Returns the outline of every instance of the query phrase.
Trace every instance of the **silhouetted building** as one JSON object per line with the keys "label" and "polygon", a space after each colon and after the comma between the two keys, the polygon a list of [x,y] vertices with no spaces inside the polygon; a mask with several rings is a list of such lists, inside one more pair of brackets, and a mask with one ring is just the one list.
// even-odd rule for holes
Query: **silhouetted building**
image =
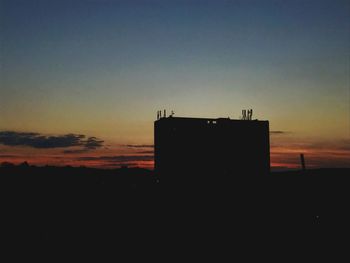
{"label": "silhouetted building", "polygon": [[228,118],[220,118],[216,119],[175,117],[160,117],[154,124],[155,158],[155,170],[158,176],[162,176],[166,175],[168,179],[179,179],[183,176],[190,180],[194,178],[209,178],[204,176],[209,176],[212,178],[220,178],[219,176],[267,175],[270,171],[269,136],[269,121],[247,120],[232,120]]}

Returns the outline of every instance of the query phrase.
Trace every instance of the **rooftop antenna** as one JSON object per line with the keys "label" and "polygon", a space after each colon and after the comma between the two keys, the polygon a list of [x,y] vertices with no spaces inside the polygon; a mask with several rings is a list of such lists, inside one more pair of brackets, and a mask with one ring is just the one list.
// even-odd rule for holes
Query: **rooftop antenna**
{"label": "rooftop antenna", "polygon": [[242,120],[246,120],[246,110],[242,110]]}
{"label": "rooftop antenna", "polygon": [[172,109],[170,117],[173,117],[174,113],[175,114],[173,110]]}
{"label": "rooftop antenna", "polygon": [[248,111],[248,118],[246,119],[251,120],[252,120],[252,118],[253,110],[251,109],[249,110]]}
{"label": "rooftop antenna", "polygon": [[166,115],[166,110],[164,108],[164,116],[163,116],[165,119]]}

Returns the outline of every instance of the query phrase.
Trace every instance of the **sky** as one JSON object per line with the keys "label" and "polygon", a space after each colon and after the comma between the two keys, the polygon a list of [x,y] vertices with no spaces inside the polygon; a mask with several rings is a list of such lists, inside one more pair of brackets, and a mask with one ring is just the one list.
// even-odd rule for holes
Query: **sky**
{"label": "sky", "polygon": [[175,0],[142,1],[92,0],[0,0],[0,162],[19,163],[25,161],[37,165],[68,165],[112,168],[123,165],[153,168],[153,125],[157,110],[164,109],[175,111],[175,116],[239,118],[242,109],[254,109],[253,118],[270,121],[271,164],[275,169],[300,168],[299,154],[304,153],[307,167],[350,167],[350,2],[337,0],[277,0],[273,1]]}

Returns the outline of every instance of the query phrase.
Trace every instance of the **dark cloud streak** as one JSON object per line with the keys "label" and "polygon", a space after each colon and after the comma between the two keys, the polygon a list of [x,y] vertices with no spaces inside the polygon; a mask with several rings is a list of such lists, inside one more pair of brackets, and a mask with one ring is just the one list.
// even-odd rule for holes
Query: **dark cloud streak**
{"label": "dark cloud streak", "polygon": [[91,150],[84,148],[83,149],[79,149],[65,150],[62,152],[65,154],[74,154],[85,153]]}
{"label": "dark cloud streak", "polygon": [[83,143],[85,143],[84,146],[85,148],[93,150],[103,146],[103,142],[105,141],[101,140],[100,140],[95,137],[90,137]]}
{"label": "dark cloud streak", "polygon": [[84,157],[80,157],[76,158],[76,160],[81,161],[99,161],[118,162],[123,162],[142,161],[153,161],[154,159],[153,155],[120,155],[116,156],[102,156],[92,157],[88,156]]}
{"label": "dark cloud streak", "polygon": [[154,154],[154,151],[152,150],[146,151],[148,150],[144,151],[137,151],[137,153],[142,154]]}
{"label": "dark cloud streak", "polygon": [[82,147],[82,149],[71,151],[83,151],[94,150],[103,146],[103,140],[100,140],[95,137],[86,137],[85,135],[77,134],[70,134],[54,136],[46,136],[38,133],[26,132],[2,131],[0,134],[0,144],[11,146],[26,146],[35,148],[40,149],[61,148],[65,148],[77,146]]}
{"label": "dark cloud streak", "polygon": [[153,148],[154,146],[155,145],[150,145],[136,144],[128,144],[123,146],[126,146],[124,147],[133,148]]}
{"label": "dark cloud streak", "polygon": [[291,132],[282,131],[276,130],[278,131],[270,131],[270,134],[287,134]]}

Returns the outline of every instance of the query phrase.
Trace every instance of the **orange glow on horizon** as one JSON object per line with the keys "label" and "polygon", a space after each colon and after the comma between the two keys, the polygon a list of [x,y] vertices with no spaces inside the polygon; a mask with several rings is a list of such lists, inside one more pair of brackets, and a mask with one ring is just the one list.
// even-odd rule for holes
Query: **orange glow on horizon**
{"label": "orange glow on horizon", "polygon": [[[0,157],[0,163],[5,162],[9,162],[17,165],[26,161],[31,165],[42,166],[48,165],[55,166],[70,166],[77,167],[81,166],[97,168],[104,168],[108,169],[124,167],[139,167],[153,170],[154,164],[154,159],[150,160],[153,155],[148,155],[146,160],[139,160],[111,161],[100,159],[101,155],[97,153],[86,155],[50,155],[46,156],[26,155],[15,155]],[[271,169],[273,170],[277,168],[292,169],[296,169],[300,168],[300,153],[304,153],[306,161],[307,168],[338,167],[349,167],[350,159],[348,151],[342,150],[326,150],[322,151],[299,149],[280,148],[276,149],[272,149],[270,154],[271,164]],[[125,158],[137,156],[137,155],[124,154]],[[117,155],[110,155],[103,155],[103,156],[112,158]],[[81,159],[78,158],[87,158],[87,160]]]}
{"label": "orange glow on horizon", "polygon": [[[70,166],[77,167],[81,166],[97,168],[110,169],[124,167],[138,167],[153,170],[154,166],[153,151],[152,145],[148,144],[131,147],[116,144],[94,150],[82,152],[70,153],[64,153],[64,149],[35,149],[28,147],[15,147],[0,145],[1,154],[0,155],[0,164],[3,162],[9,162],[17,165],[26,161],[31,165],[40,166],[50,165],[51,166]],[[301,167],[300,162],[300,153],[304,154],[307,168],[346,167],[350,167],[350,148],[344,143],[305,143],[301,144],[287,138],[284,138],[276,144],[276,138],[271,138],[274,140],[270,150],[270,156],[271,170],[282,169],[298,169]],[[288,144],[284,143],[286,140]]]}

